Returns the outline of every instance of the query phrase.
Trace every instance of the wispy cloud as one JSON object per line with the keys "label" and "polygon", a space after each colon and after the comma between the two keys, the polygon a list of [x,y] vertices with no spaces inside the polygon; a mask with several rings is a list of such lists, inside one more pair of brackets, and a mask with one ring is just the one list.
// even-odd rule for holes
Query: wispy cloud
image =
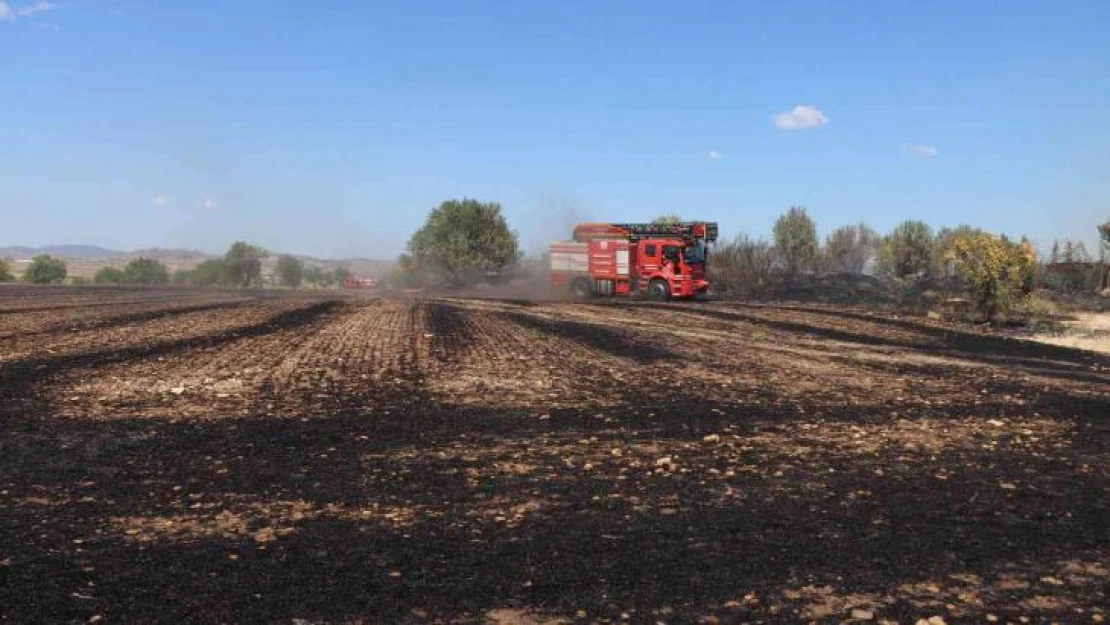
{"label": "wispy cloud", "polygon": [[14,21],[23,18],[50,11],[56,8],[56,5],[51,2],[44,0],[40,0],[30,4],[18,4],[14,5],[4,0],[0,0],[0,21]]}
{"label": "wispy cloud", "polygon": [[821,111],[812,105],[798,105],[789,111],[774,115],[772,119],[775,126],[782,130],[799,130],[818,127],[826,125],[830,119]]}
{"label": "wispy cloud", "polygon": [[206,198],[199,204],[198,209],[202,211],[209,212],[214,211],[219,209],[220,205],[218,201],[212,198]]}
{"label": "wispy cloud", "polygon": [[903,148],[905,152],[928,158],[936,157],[939,155],[939,151],[936,147],[927,145],[905,145]]}
{"label": "wispy cloud", "polygon": [[713,160],[720,160],[722,157],[721,153],[715,150],[710,150],[706,152],[706,158]]}
{"label": "wispy cloud", "polygon": [[172,203],[172,199],[168,196],[164,194],[158,194],[153,197],[153,204],[160,206],[168,206]]}

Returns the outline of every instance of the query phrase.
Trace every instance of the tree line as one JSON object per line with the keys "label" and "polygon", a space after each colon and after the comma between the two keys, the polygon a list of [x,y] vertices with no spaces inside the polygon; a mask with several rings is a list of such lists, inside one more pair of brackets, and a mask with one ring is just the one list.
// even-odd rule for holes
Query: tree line
{"label": "tree line", "polygon": [[[241,241],[234,242],[222,257],[205,260],[193,268],[170,272],[166,264],[156,259],[140,257],[131,260],[121,268],[103,266],[93,276],[92,283],[100,285],[184,286],[226,288],[258,288],[263,286],[262,261],[270,255],[264,248]],[[276,258],[275,275],[280,285],[296,288],[306,284],[324,288],[341,285],[350,277],[350,271],[343,267],[327,271],[315,266],[308,266],[299,258],[286,254]],[[68,270],[65,260],[48,255],[38,255],[31,259],[20,278],[23,282],[33,284],[59,284],[67,280]],[[7,259],[0,259],[0,282],[13,282],[17,280]],[[81,284],[86,282],[79,278],[70,278],[72,283]]]}

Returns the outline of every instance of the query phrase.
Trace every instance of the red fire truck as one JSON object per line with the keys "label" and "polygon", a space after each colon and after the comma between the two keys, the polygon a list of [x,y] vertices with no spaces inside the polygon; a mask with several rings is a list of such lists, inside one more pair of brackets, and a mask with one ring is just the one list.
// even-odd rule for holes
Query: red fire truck
{"label": "red fire truck", "polygon": [[718,229],[716,222],[686,222],[674,224],[631,223],[584,223],[574,227],[572,241],[552,243],[549,248],[551,285],[557,289],[568,290],[574,297],[582,299],[595,295],[633,296],[643,295],[656,300],[693,297],[708,290],[706,271],[708,259],[708,243],[716,241]]}

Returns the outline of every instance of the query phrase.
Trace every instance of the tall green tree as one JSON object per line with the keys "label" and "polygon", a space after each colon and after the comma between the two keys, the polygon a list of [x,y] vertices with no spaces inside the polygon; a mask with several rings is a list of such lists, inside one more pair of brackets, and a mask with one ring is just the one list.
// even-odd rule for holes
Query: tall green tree
{"label": "tall green tree", "polygon": [[862,274],[867,264],[875,254],[880,240],[879,235],[864,223],[860,223],[853,225],[841,226],[826,237],[824,254],[829,270],[855,274]]}
{"label": "tall green tree", "polygon": [[880,247],[878,258],[879,269],[884,274],[897,277],[905,277],[930,274],[934,256],[934,240],[931,228],[920,220],[906,220],[899,225],[888,235],[884,238]]}
{"label": "tall green tree", "polygon": [[223,265],[229,284],[243,288],[261,283],[261,261],[269,255],[263,248],[241,241],[237,241],[230,246],[224,257]]}
{"label": "tall green tree", "polygon": [[61,283],[67,275],[67,268],[64,260],[47,255],[38,255],[33,258],[24,273],[23,280],[28,283],[39,284]]}
{"label": "tall green tree", "polygon": [[812,268],[818,255],[819,247],[815,225],[804,207],[794,206],[776,220],[773,230],[776,251],[789,275],[795,276],[805,270]]}
{"label": "tall green tree", "polygon": [[0,283],[7,282],[11,282],[15,280],[15,278],[11,270],[9,259],[0,259]]}
{"label": "tall green tree", "polygon": [[299,287],[304,277],[304,265],[302,261],[291,255],[286,254],[279,257],[276,264],[276,271],[281,282],[288,287],[295,288]]}
{"label": "tall green tree", "polygon": [[1105,252],[1110,252],[1110,220],[1105,221],[1107,222],[1098,225],[1097,228],[1099,233],[1101,246]]}
{"label": "tall green tree", "polygon": [[459,286],[476,281],[489,272],[499,271],[518,262],[520,255],[518,236],[509,226],[498,203],[485,203],[472,199],[445,201],[430,213],[423,227],[414,234],[406,246],[417,267],[441,272],[449,285]]}
{"label": "tall green tree", "polygon": [[123,269],[123,281],[129,284],[154,285],[163,285],[169,283],[169,272],[166,265],[157,260],[143,257],[139,257],[130,261]]}

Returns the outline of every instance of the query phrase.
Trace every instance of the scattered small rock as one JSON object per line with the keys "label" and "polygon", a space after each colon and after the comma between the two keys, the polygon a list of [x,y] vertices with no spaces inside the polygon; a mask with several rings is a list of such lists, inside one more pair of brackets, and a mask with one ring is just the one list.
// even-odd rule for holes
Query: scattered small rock
{"label": "scattered small rock", "polygon": [[1006,424],[1002,421],[997,419],[991,419],[987,421],[988,424],[997,427],[1001,427],[1005,425]]}
{"label": "scattered small rock", "polygon": [[857,609],[853,609],[851,612],[851,618],[859,620],[874,620],[874,614],[871,610]]}
{"label": "scattered small rock", "polygon": [[180,395],[184,393],[186,389],[182,386],[178,386],[180,387],[172,387],[170,390],[171,393],[175,395]]}
{"label": "scattered small rock", "polygon": [[712,444],[719,443],[721,439],[720,435],[716,434],[711,434],[704,437],[703,440],[706,443]]}
{"label": "scattered small rock", "polygon": [[667,456],[657,459],[655,463],[657,467],[668,467],[674,464],[672,457]]}

